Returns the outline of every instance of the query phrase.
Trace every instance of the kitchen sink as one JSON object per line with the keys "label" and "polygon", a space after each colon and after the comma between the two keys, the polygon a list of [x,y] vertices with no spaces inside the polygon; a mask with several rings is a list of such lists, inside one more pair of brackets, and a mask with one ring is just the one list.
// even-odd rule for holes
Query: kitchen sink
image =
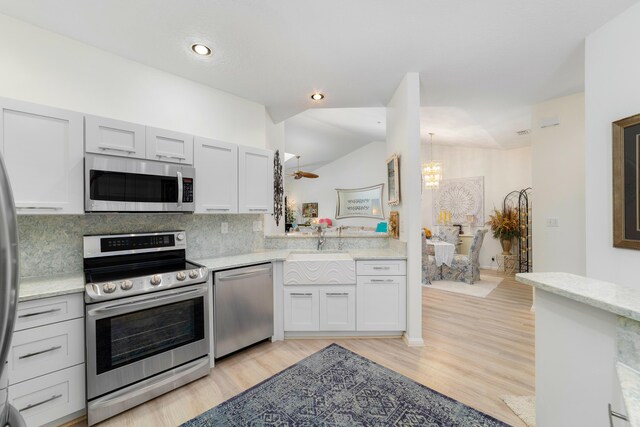
{"label": "kitchen sink", "polygon": [[331,284],[356,284],[355,262],[349,254],[344,252],[317,252],[299,252],[291,253],[284,262],[284,285]]}

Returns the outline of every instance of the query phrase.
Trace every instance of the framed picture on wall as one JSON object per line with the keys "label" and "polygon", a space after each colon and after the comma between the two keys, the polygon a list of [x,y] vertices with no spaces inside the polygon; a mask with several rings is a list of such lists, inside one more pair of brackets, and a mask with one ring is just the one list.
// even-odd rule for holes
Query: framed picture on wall
{"label": "framed picture on wall", "polygon": [[314,203],[303,203],[302,206],[302,216],[305,218],[317,218],[318,216],[318,203],[316,202]]}
{"label": "framed picture on wall", "polygon": [[394,154],[386,160],[386,164],[388,185],[387,184],[388,192],[388,205],[398,205],[400,202],[400,185],[399,156],[396,154]]}
{"label": "framed picture on wall", "polygon": [[639,186],[640,174],[640,114],[613,122],[612,152],[613,156],[613,246],[621,248],[640,249],[640,190]]}

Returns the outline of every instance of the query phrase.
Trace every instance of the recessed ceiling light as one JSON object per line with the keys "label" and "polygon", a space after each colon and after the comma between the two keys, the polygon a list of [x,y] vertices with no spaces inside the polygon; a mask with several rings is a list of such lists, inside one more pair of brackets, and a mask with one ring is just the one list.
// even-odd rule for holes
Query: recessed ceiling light
{"label": "recessed ceiling light", "polygon": [[191,47],[192,51],[197,54],[202,56],[206,56],[211,55],[212,51],[208,46],[201,44],[193,44]]}
{"label": "recessed ceiling light", "polygon": [[311,95],[311,99],[315,101],[319,101],[323,99],[324,99],[325,95],[321,93],[317,92]]}

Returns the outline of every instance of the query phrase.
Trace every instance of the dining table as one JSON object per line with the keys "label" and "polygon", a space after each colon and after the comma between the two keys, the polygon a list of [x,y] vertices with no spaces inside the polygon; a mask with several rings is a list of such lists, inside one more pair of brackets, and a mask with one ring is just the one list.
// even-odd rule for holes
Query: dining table
{"label": "dining table", "polygon": [[453,260],[455,249],[455,245],[451,243],[444,241],[432,239],[427,239],[426,241],[427,245],[433,247],[433,251],[437,267],[441,267],[444,263],[445,264],[450,267]]}

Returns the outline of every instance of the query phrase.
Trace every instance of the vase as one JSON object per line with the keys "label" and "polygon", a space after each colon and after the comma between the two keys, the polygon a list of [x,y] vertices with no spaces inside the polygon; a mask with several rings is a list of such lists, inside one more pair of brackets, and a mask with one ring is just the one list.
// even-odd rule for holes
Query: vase
{"label": "vase", "polygon": [[504,255],[511,255],[512,239],[501,239],[502,253]]}

